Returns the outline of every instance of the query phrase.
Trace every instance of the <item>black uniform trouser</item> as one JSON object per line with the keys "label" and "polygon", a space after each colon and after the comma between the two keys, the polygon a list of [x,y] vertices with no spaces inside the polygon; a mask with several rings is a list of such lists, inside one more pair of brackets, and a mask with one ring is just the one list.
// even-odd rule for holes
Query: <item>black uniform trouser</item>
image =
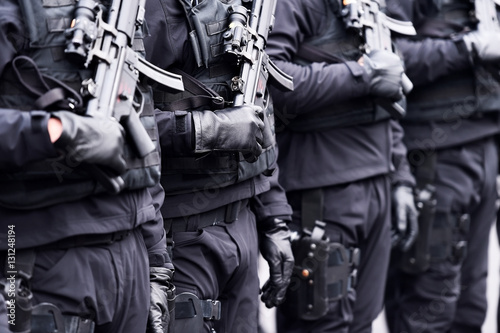
{"label": "black uniform trouser", "polygon": [[[31,288],[34,298],[33,305],[45,302],[51,303],[59,307],[63,314],[88,317],[95,321],[95,333],[132,333],[145,332],[148,315],[150,291],[148,255],[140,229],[139,227],[127,237],[110,245],[102,245],[75,247],[64,249],[51,249],[36,251],[36,255]],[[3,273],[3,262],[0,265]]]}
{"label": "black uniform trouser", "polygon": [[487,275],[489,234],[495,217],[497,160],[496,148],[492,139],[485,139],[460,147],[438,151],[435,179],[437,202],[437,214],[455,216],[465,213],[470,213],[470,227],[464,238],[468,245],[466,257],[458,261],[451,258],[431,261],[430,268],[423,273],[414,275],[405,274],[399,270],[395,261],[391,263],[387,287],[386,312],[391,333],[402,333],[427,332],[431,333],[458,332],[480,332],[486,315],[486,281]]}
{"label": "black uniform trouser", "polygon": [[[327,224],[326,231],[331,241],[342,243],[346,248],[355,247],[360,249],[361,256],[358,271],[358,280],[355,290],[350,290],[347,296],[335,301],[330,301],[328,312],[324,317],[313,321],[301,320],[278,309],[278,332],[285,333],[353,332],[371,332],[371,325],[382,309],[383,303],[383,296],[390,251],[389,194],[389,180],[385,175],[343,185],[323,188],[324,200],[323,217]],[[293,208],[293,223],[300,224],[301,208],[301,193],[297,191],[288,194],[289,202]]]}
{"label": "black uniform trouser", "polygon": [[[175,267],[174,282],[177,295],[186,292],[192,293],[202,300],[219,300],[221,304],[221,319],[216,321],[204,320],[204,332],[210,332],[213,327],[217,333],[247,332],[252,333],[257,332],[259,299],[258,260],[258,246],[255,216],[248,206],[248,201],[244,200],[235,222],[224,222],[224,214],[204,213],[187,217],[187,223],[193,227],[195,231],[182,231],[173,233],[174,244],[172,261]],[[197,229],[195,225],[207,225],[201,220],[211,218],[212,225]],[[219,216],[214,220],[214,216]]]}

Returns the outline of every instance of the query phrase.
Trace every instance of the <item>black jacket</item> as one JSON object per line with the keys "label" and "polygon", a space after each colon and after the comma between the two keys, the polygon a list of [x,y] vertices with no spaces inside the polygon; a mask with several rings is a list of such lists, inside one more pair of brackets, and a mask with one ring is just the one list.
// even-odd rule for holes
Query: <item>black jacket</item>
{"label": "black jacket", "polygon": [[[0,207],[0,250],[7,248],[7,226],[14,226],[16,237],[16,245],[18,249],[37,246],[53,242],[71,236],[85,234],[104,234],[124,230],[130,230],[141,227],[152,265],[156,266],[163,265],[167,257],[165,237],[160,207],[164,195],[160,186],[147,190],[128,191],[115,195],[100,195],[90,196],[78,201],[68,202],[34,210],[17,210]],[[22,111],[10,109],[0,109],[0,178],[5,173],[1,171],[10,168],[21,168],[28,163],[56,157],[58,153],[50,141],[46,125],[51,114],[41,110],[29,111]],[[7,0],[0,4],[0,75],[12,59],[28,45],[24,25],[17,1]]]}
{"label": "black jacket", "polygon": [[[470,115],[474,111],[474,106],[464,102],[469,98],[457,89],[450,89],[450,97],[458,101],[451,105],[444,102],[444,97],[420,93],[421,89],[424,89],[431,84],[437,84],[441,86],[448,86],[460,76],[474,80],[473,66],[469,59],[469,55],[462,41],[458,38],[429,36],[421,31],[426,19],[437,19],[438,10],[433,0],[413,0],[404,2],[404,6],[393,6],[389,8],[394,16],[400,19],[412,21],[417,31],[417,36],[396,38],[396,43],[404,58],[407,75],[415,86],[407,101],[410,108],[416,101],[417,94],[422,94],[420,100],[425,99],[429,106],[437,109],[441,108],[445,112],[449,109],[462,110],[463,114]],[[422,122],[416,122],[402,121],[405,131],[405,143],[409,149],[428,149],[432,150],[456,146],[494,135],[499,132],[498,113],[493,112],[482,116],[473,116],[456,119],[447,119]],[[456,95],[452,96],[455,90]]]}
{"label": "black jacket", "polygon": [[[291,212],[282,188],[277,180],[279,172],[275,172],[272,176],[259,175],[248,180],[228,186],[220,186],[215,189],[196,191],[180,194],[169,193],[167,183],[165,187],[166,196],[162,212],[165,217],[178,217],[205,212],[238,200],[253,198],[260,202],[255,207],[258,218],[263,218],[273,216],[289,216]],[[176,67],[191,75],[198,69],[188,35],[190,31],[184,10],[179,1],[167,0],[148,0],[146,4],[146,19],[149,30],[149,37],[145,38],[146,56],[149,61],[162,68]],[[187,110],[183,131],[177,131],[174,112],[157,110],[156,117],[158,123],[163,159],[172,156],[177,156],[194,151],[194,145],[192,141],[194,129],[192,122],[191,113]]]}
{"label": "black jacket", "polygon": [[[334,185],[356,181],[379,175],[392,174],[395,182],[405,182],[413,185],[413,178],[409,172],[405,158],[406,150],[402,142],[402,129],[396,121],[386,120],[370,124],[337,128],[320,131],[301,133],[289,131],[284,128],[278,134],[280,153],[279,163],[281,171],[280,181],[287,191]],[[293,76],[295,89],[293,92],[274,92],[273,97],[277,108],[281,109],[285,123],[296,115],[303,115],[327,107],[334,109],[337,103],[360,99],[369,99],[367,78],[365,74],[358,78],[353,77],[348,66],[364,72],[361,66],[352,60],[341,63],[314,62],[308,65],[299,65],[294,61],[302,44],[306,39],[320,35],[327,25],[326,5],[324,0],[291,0],[277,2],[275,26],[270,34],[267,49],[268,54],[283,71]]]}

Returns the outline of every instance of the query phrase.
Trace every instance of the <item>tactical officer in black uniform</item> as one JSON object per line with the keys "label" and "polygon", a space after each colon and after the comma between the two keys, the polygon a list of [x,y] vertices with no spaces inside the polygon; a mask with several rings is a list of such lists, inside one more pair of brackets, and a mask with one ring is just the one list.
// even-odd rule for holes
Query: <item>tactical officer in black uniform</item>
{"label": "tactical officer in black uniform", "polygon": [[272,103],[265,110],[250,105],[234,106],[231,79],[240,74],[240,68],[231,55],[225,53],[224,45],[230,29],[228,16],[234,12],[242,18],[248,13],[239,0],[224,1],[214,0],[199,1],[149,0],[146,6],[146,14],[150,35],[145,41],[148,60],[160,67],[182,75],[186,90],[180,94],[163,93],[155,90],[156,113],[162,151],[162,184],[166,194],[162,209],[166,230],[170,230],[173,240],[173,262],[176,269],[174,278],[177,294],[175,305],[175,332],[257,332],[258,296],[259,291],[258,270],[259,237],[261,254],[270,262],[271,278],[263,288],[262,300],[270,307],[279,304],[283,299],[293,265],[287,223],[290,219],[291,211],[283,191],[277,181],[276,154],[273,127]]}
{"label": "tactical officer in black uniform", "polygon": [[[17,332],[84,332],[145,332],[149,315],[151,332],[162,332],[162,326],[167,324],[168,312],[161,312],[168,306],[164,301],[173,267],[168,256],[160,208],[164,193],[159,185],[159,153],[153,150],[144,158],[137,158],[129,143],[123,127],[114,119],[99,116],[91,117],[78,114],[84,107],[78,92],[83,80],[90,77],[92,71],[69,61],[65,54],[67,31],[75,14],[75,2],[5,0],[0,5],[0,275],[3,295],[10,305],[15,305],[14,313],[9,309],[12,331]],[[146,102],[141,117],[142,124],[153,136],[157,134],[152,105]],[[116,194],[109,194],[104,180],[123,180],[123,190]],[[91,7],[102,10],[105,18],[107,7]],[[95,4],[81,0],[78,4]],[[148,316],[150,300],[153,305]]]}
{"label": "tactical officer in black uniform", "polygon": [[497,68],[490,68],[490,64],[500,61],[500,34],[493,1],[425,0],[406,1],[393,11],[401,13],[401,18],[412,21],[418,33],[415,37],[398,39],[397,44],[404,56],[407,72],[415,87],[408,97],[408,112],[402,123],[406,132],[405,141],[409,151],[408,158],[416,176],[418,187],[430,200],[422,200],[419,238],[408,254],[400,256],[395,253],[387,289],[386,311],[391,332],[480,332],[486,313],[486,286],[489,232],[495,217],[497,154],[493,137],[499,133],[500,87]]}
{"label": "tactical officer in black uniform", "polygon": [[[276,12],[276,24],[270,36],[267,49],[271,57],[282,70],[294,77],[295,90],[292,94],[272,90],[281,127],[277,134],[280,151],[278,163],[281,171],[280,178],[294,212],[291,228],[297,231],[298,236],[293,243],[295,262],[294,274],[284,303],[278,310],[278,332],[369,332],[373,321],[383,308],[383,293],[391,246],[390,217],[392,183],[395,207],[401,213],[397,224],[404,227],[394,229],[395,242],[407,247],[416,231],[410,227],[416,225],[416,213],[411,188],[414,183],[405,159],[406,150],[402,143],[402,128],[375,102],[378,97],[394,102],[402,98],[402,75],[404,71],[401,59],[389,50],[379,50],[363,55],[359,49],[363,42],[356,34],[348,31],[344,23],[340,1],[318,0],[310,1],[292,0],[278,2]],[[361,58],[365,65],[357,61]]]}

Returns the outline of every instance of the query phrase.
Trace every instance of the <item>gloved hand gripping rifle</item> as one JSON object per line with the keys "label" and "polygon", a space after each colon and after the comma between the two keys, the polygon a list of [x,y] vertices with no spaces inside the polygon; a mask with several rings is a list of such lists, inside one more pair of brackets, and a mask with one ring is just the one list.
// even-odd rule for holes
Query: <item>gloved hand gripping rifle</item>
{"label": "gloved hand gripping rifle", "polygon": [[[229,27],[224,36],[224,50],[226,55],[236,57],[237,63],[240,67],[240,74],[232,79],[232,89],[235,93],[234,106],[247,105],[256,105],[262,107],[265,111],[269,101],[269,97],[267,89],[267,83],[270,78],[272,83],[282,90],[293,90],[293,78],[280,70],[270,59],[264,51],[269,33],[272,29],[274,22],[274,16],[277,0],[254,0],[243,4],[253,4],[251,9],[244,6],[230,6]],[[269,137],[274,135],[267,123],[268,119],[265,117],[266,128],[264,132],[264,142],[274,142],[274,139]]]}
{"label": "gloved hand gripping rifle", "polygon": [[[406,35],[416,35],[416,32],[411,22],[397,20],[387,16],[381,10],[380,0],[343,0],[342,10],[342,14],[345,25],[348,30],[352,29],[360,36],[363,42],[361,46],[361,51],[366,55],[375,50],[385,50],[390,52],[394,52],[391,36],[391,31]],[[402,118],[406,112],[400,105],[394,102],[378,98],[377,103],[382,106],[396,119]],[[403,92],[407,94],[412,90],[413,84],[405,74],[403,74],[402,81]]]}
{"label": "gloved hand gripping rifle", "polygon": [[[145,0],[111,0],[109,6],[104,7],[100,2],[92,0],[79,0],[76,5],[75,16],[70,28],[66,30],[67,40],[67,46],[65,52],[70,58],[74,59],[85,67],[94,69],[93,77],[82,82],[81,93],[87,102],[84,114],[90,116],[96,116],[113,117],[119,121],[132,141],[138,156],[143,157],[152,152],[155,148],[139,118],[145,103],[144,96],[137,86],[141,75],[169,89],[182,91],[184,88],[181,76],[167,72],[146,61],[132,47],[136,30],[144,22]],[[100,173],[108,190],[117,193],[123,188],[123,180],[119,177],[104,176]]]}

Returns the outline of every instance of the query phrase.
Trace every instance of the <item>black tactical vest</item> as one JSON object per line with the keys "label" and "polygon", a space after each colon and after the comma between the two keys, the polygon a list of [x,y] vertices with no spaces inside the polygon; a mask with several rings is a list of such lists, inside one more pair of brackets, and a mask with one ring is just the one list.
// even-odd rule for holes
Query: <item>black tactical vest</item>
{"label": "black tactical vest", "polygon": [[[198,67],[192,76],[196,82],[204,86],[210,96],[205,102],[192,102],[201,100],[199,92],[187,90],[176,94],[163,93],[159,91],[154,92],[156,106],[163,111],[198,110],[215,110],[232,106],[233,93],[230,87],[232,78],[239,75],[239,68],[234,60],[224,53],[224,41],[223,34],[228,28],[228,10],[230,6],[242,5],[240,0],[221,1],[217,0],[205,0],[193,7],[190,0],[179,0],[185,10],[191,30],[189,36]],[[193,154],[185,156],[176,156],[168,155],[163,158],[162,165],[161,183],[167,194],[186,193],[198,190],[216,189],[247,180],[261,174],[271,174],[274,170],[272,166],[276,159],[274,132],[274,112],[271,102],[265,111],[265,131],[263,147],[264,151],[254,163],[246,162],[240,153],[218,152],[212,152],[208,154]],[[192,80],[184,74],[184,82]],[[176,112],[176,117],[182,117],[183,113]],[[185,104],[178,101],[190,101]]]}
{"label": "black tactical vest", "polygon": [[[362,55],[360,48],[361,42],[360,37],[347,30],[341,16],[341,12],[339,0],[325,0],[325,5],[328,25],[319,35],[308,38],[303,43],[294,62],[304,66],[314,62],[340,63],[346,61],[357,61]],[[374,103],[372,99],[368,98],[358,99],[340,103],[296,117],[290,123],[285,126],[293,131],[301,132],[325,130],[337,127],[343,127],[371,123],[390,118],[389,113],[379,106]],[[361,73],[355,73],[351,71],[354,76],[359,76]],[[317,55],[310,51],[319,50]]]}
{"label": "black tactical vest", "polygon": [[[69,201],[77,200],[93,194],[104,192],[104,188],[89,174],[84,165],[77,165],[67,157],[62,157],[29,164],[21,169],[11,170],[0,170],[0,205],[17,209],[32,209]],[[65,57],[66,40],[64,32],[70,25],[74,12],[75,0],[46,0],[42,1],[20,0],[19,2],[27,31],[27,40],[24,47],[18,50],[19,54],[31,58],[42,75],[58,80],[78,92],[82,81],[90,76],[90,71],[83,68],[79,69]],[[152,186],[158,182],[160,177],[160,158],[157,150],[139,159],[129,144],[125,146],[125,156],[128,171],[122,176],[125,183],[125,189],[138,189]],[[0,107],[29,111],[36,110],[35,101],[37,97],[30,94],[20,82],[11,65],[6,68],[0,80]],[[157,132],[151,93],[146,87],[139,87],[146,97],[145,106],[140,119],[152,139],[156,143]],[[32,67],[26,67],[21,62],[18,71],[28,77],[34,73]],[[62,108],[53,108],[45,111],[56,111]]]}
{"label": "black tactical vest", "polygon": [[[480,116],[484,113],[500,111],[500,85],[486,69],[477,64],[473,70],[465,70],[439,79],[424,86],[415,87],[408,97],[407,114],[402,123],[411,123],[426,122],[431,120],[440,121],[452,121],[458,118],[467,118]],[[417,33],[417,38],[435,37],[453,40],[458,40],[458,36],[465,31],[476,29],[477,20],[474,14],[474,2],[467,0],[434,0],[434,8],[423,23],[416,27]],[[464,48],[463,52],[467,52]]]}

